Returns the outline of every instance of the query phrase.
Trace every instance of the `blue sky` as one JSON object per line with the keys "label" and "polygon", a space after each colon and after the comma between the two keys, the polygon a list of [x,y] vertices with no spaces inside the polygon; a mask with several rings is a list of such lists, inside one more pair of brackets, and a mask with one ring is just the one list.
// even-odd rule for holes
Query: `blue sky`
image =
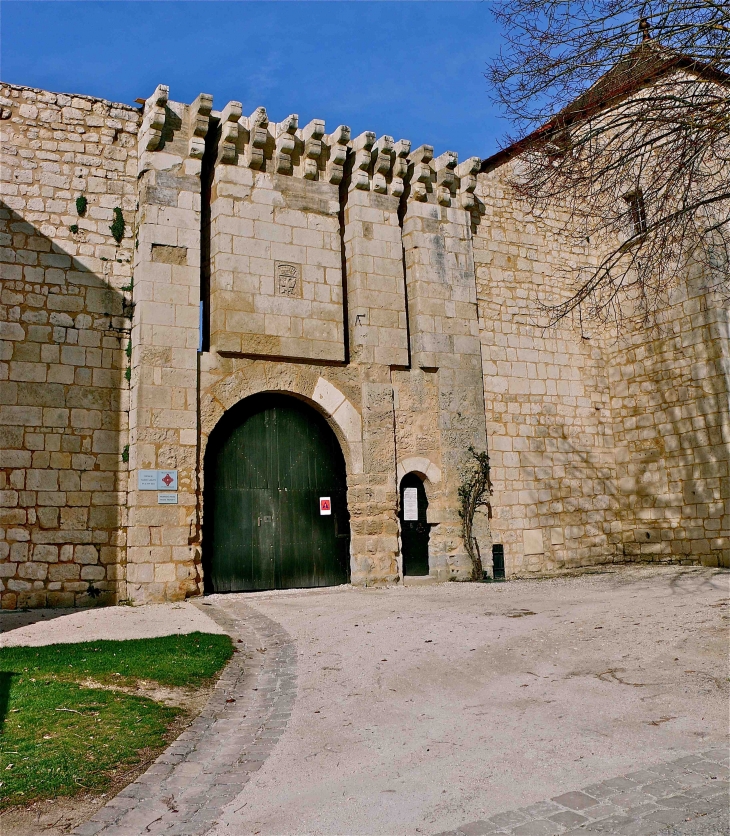
{"label": "blue sky", "polygon": [[494,152],[509,128],[490,101],[484,73],[487,60],[499,50],[500,37],[486,2],[217,2],[61,2],[25,2],[2,0],[0,78],[5,81],[62,92],[77,92],[129,103],[138,97],[148,97],[158,83],[169,84],[173,100],[191,102],[199,92],[212,93],[216,110],[234,98],[243,102],[245,114],[263,104],[273,122],[298,112],[301,126],[313,118],[324,118],[329,130],[342,123],[350,125],[355,135],[365,130],[434,145],[437,154],[447,149],[457,151],[461,159],[474,155],[485,157]]}

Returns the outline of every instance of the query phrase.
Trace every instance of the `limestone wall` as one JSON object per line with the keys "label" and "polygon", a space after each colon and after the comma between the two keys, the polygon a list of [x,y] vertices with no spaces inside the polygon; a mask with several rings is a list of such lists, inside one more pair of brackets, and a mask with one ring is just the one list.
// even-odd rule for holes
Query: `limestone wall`
{"label": "limestone wall", "polygon": [[[63,95],[4,84],[0,88],[0,192],[0,594],[3,608],[83,604],[95,598],[107,602],[124,595],[127,415],[126,348],[129,335],[136,169],[137,109],[83,96]],[[109,229],[119,207],[127,225],[119,245]],[[75,201],[83,195],[88,203],[80,215]]]}
{"label": "limestone wall", "polygon": [[571,244],[560,234],[561,216],[533,219],[508,186],[511,164],[478,176],[479,215],[475,214],[474,255],[476,266],[488,436],[495,489],[492,526],[493,540],[504,544],[507,574],[521,574],[608,562],[622,556],[612,415],[607,362],[597,336],[573,321],[547,330],[537,300],[561,292],[561,267],[586,257],[586,251],[571,251]]}
{"label": "limestone wall", "polygon": [[[351,140],[346,125],[327,134],[324,122],[316,119],[300,131],[296,114],[276,125],[260,107],[249,117],[241,116],[241,105],[233,101],[216,116],[216,133],[208,139],[211,170],[210,274],[211,348],[201,358],[201,464],[207,437],[224,412],[244,397],[262,391],[292,392],[321,410],[341,440],[347,465],[352,581],[366,584],[398,581],[402,572],[397,520],[399,479],[415,469],[426,479],[430,502],[432,574],[439,577],[468,577],[470,570],[461,538],[456,496],[470,443],[484,450],[485,438],[475,290],[468,215],[463,205],[473,199],[475,159],[457,171],[454,153],[432,163],[432,150],[418,149],[418,189],[405,188],[415,161],[409,142],[367,132]],[[278,258],[297,269],[288,294],[281,294]],[[341,300],[333,292],[342,287],[342,255],[347,277],[347,297]],[[206,545],[204,501],[200,511],[203,553]],[[412,282],[415,305],[407,311],[406,289]],[[428,357],[421,344],[424,328],[430,338]],[[308,366],[307,358],[329,362]],[[317,294],[330,286],[328,299]],[[341,329],[347,309],[347,334]]]}
{"label": "limestone wall", "polygon": [[[343,167],[349,150],[349,128],[341,125],[328,135],[323,120],[314,120],[300,131],[296,114],[278,124],[270,123],[262,107],[249,117],[240,117],[240,104],[233,102],[222,110],[211,156],[215,160],[211,179],[210,270],[211,350],[201,358],[201,479],[204,499],[204,454],[207,437],[225,411],[246,396],[263,391],[283,391],[304,399],[322,412],[341,442],[346,462],[351,534],[351,574],[354,583],[393,582],[399,579],[396,470],[391,362],[408,363],[402,257],[397,212],[400,200],[392,192],[392,139],[384,138],[373,151],[374,135],[367,134],[351,143],[359,148],[357,176]],[[343,242],[351,283],[343,299]],[[205,551],[205,511],[201,502],[202,547]],[[354,362],[343,365],[351,346]],[[389,211],[387,219],[381,215],[384,201]],[[248,359],[253,355],[267,358],[265,362]],[[350,310],[346,335],[345,309]],[[397,343],[391,346],[388,337],[396,335]],[[289,358],[304,361],[291,365]]]}
{"label": "limestone wall", "polygon": [[409,363],[408,328],[405,295],[402,232],[399,215],[404,193],[403,177],[407,169],[406,156],[410,149],[410,143],[402,140],[396,145],[390,137],[382,137],[376,144],[375,133],[365,132],[354,140],[350,155],[351,172],[346,183],[348,189],[344,212],[344,230],[343,239],[346,261],[351,362],[407,367]]}
{"label": "limestone wall", "polygon": [[[144,104],[144,117],[138,136],[138,176],[139,206],[137,214],[138,245],[134,256],[134,323],[131,336],[130,461],[127,585],[129,597],[138,602],[181,599],[202,592],[199,550],[196,545],[198,522],[198,350],[200,343],[201,255],[201,167],[213,98],[202,93],[190,106],[168,100],[168,88],[161,84]],[[179,473],[175,504],[159,505],[157,491],[139,490],[138,470],[176,469]]]}
{"label": "limestone wall", "polygon": [[700,275],[690,274],[654,327],[647,327],[640,321],[628,324],[620,340],[606,342],[617,466],[617,485],[622,525],[622,551],[628,560],[649,560],[701,561],[705,565],[730,567],[730,379],[728,311],[703,284]]}
{"label": "limestone wall", "polygon": [[[470,447],[483,452],[488,444],[483,403],[482,364],[478,325],[477,298],[470,212],[475,205],[474,191],[479,160],[472,157],[459,166],[456,154],[450,151],[434,159],[431,146],[421,146],[408,157],[408,192],[403,214],[403,241],[408,315],[411,343],[411,371],[395,374],[397,403],[396,416],[399,467],[403,471],[420,468],[405,466],[411,457],[426,456],[438,470],[438,483],[425,471],[431,525],[429,547],[431,572],[442,578],[469,579],[472,567],[463,542],[459,490],[471,466]],[[489,539],[486,531],[479,534],[486,569],[489,564]]]}
{"label": "limestone wall", "polygon": [[495,490],[492,538],[504,543],[508,575],[619,561],[674,561],[730,566],[728,517],[730,437],[727,310],[702,282],[700,269],[692,273],[655,324],[648,325],[640,315],[626,318],[620,336],[575,318],[547,331],[538,301],[567,297],[563,268],[594,257],[589,248],[582,252],[560,232],[565,220],[557,210],[536,222],[508,187],[512,163],[479,176],[480,213],[475,218],[475,249],[484,371],[485,398]]}
{"label": "limestone wall", "polygon": [[[490,450],[495,490],[491,528],[481,518],[475,530],[486,569],[492,541],[505,545],[507,575],[531,574],[620,560],[693,560],[728,565],[730,351],[727,314],[694,279],[677,295],[658,331],[631,327],[617,343],[575,320],[546,331],[536,300],[568,294],[561,268],[591,255],[562,236],[559,210],[536,221],[507,188],[511,163],[482,175],[478,158],[464,160],[368,131],[353,139],[345,125],[329,132],[319,118],[300,128],[295,113],[275,124],[262,107],[245,117],[238,101],[214,111],[212,97],[203,93],[190,105],[173,101],[161,84],[139,110],[86,97],[73,97],[5,85],[0,90],[0,129],[3,141],[0,261],[0,595],[6,608],[129,598],[136,602],[180,599],[202,593],[205,559],[205,450],[208,436],[224,413],[244,398],[264,391],[289,392],[322,412],[340,441],[346,461],[351,534],[351,577],[358,584],[398,582],[402,575],[398,521],[399,482],[406,473],[421,474],[429,501],[431,575],[465,580],[471,575],[459,518],[459,489],[470,466],[469,448]],[[178,470],[177,504],[161,504],[155,491],[138,490],[138,471],[161,468]],[[118,244],[110,228],[118,208],[127,226]]]}
{"label": "limestone wall", "polygon": [[[264,108],[259,108],[249,117],[241,117],[241,103],[230,102],[221,115],[216,167],[212,176],[210,218],[210,331],[212,347],[218,351],[265,356],[344,361],[344,350],[339,187],[343,168],[329,164],[330,148],[324,138],[324,122],[316,119],[299,131],[296,114],[279,124],[270,123]],[[350,132],[346,129],[332,140],[348,140]]]}

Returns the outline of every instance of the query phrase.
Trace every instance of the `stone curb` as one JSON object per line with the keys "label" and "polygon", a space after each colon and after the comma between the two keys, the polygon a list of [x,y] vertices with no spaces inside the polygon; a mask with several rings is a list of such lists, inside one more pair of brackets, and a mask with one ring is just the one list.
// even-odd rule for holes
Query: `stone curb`
{"label": "stone curb", "polygon": [[[610,836],[651,836],[665,832],[673,825],[679,826],[706,816],[711,828],[706,834],[715,833],[716,817],[728,812],[728,780],[730,773],[727,748],[718,746],[695,755],[686,756],[584,787],[523,808],[496,814],[487,819],[466,823],[451,831],[443,832],[437,836],[557,836],[579,836],[583,834],[606,834]],[[727,823],[721,834],[730,834]]]}
{"label": "stone curb", "polygon": [[296,694],[296,650],[293,640],[280,625],[239,601],[234,616],[223,604],[195,603],[234,639],[237,651],[220,676],[212,696],[199,716],[156,760],[146,772],[112,799],[87,822],[74,831],[75,836],[139,836],[149,833],[171,836],[201,836],[212,828],[221,812],[241,791],[250,778],[263,764],[276,745],[288,722]]}

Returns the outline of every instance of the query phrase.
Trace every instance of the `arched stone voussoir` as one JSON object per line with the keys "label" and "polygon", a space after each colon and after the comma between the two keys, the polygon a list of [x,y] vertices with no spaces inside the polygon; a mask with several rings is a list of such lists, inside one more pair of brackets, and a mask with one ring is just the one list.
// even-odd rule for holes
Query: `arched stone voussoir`
{"label": "arched stone voussoir", "polygon": [[202,410],[202,431],[206,438],[225,412],[247,397],[266,392],[289,394],[314,404],[330,423],[342,446],[348,473],[359,474],[363,472],[362,419],[357,409],[336,386],[320,376],[315,377],[309,370],[288,368],[279,373],[269,373],[263,376],[257,368],[241,370],[219,382],[212,388]]}
{"label": "arched stone voussoir", "polygon": [[350,452],[350,465],[352,473],[363,473],[363,465],[362,419],[359,412],[340,390],[320,376],[312,393],[311,398],[325,414],[329,416],[339,432],[345,439]]}
{"label": "arched stone voussoir", "polygon": [[397,477],[399,485],[401,480],[407,473],[416,472],[425,476],[431,483],[435,484],[441,481],[441,469],[436,465],[427,457],[413,456],[400,460],[397,465]]}

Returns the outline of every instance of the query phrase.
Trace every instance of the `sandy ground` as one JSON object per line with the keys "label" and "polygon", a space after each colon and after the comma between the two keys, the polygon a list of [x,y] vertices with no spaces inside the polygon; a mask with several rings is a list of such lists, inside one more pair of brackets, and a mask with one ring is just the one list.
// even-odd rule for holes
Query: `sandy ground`
{"label": "sandy ground", "polygon": [[486,585],[458,584],[378,590],[339,589],[292,593],[216,596],[209,599],[232,611],[242,602],[284,625],[298,645],[298,693],[291,721],[273,753],[210,834],[419,834],[445,830],[650,765],[726,743],[728,703],[728,598],[730,574],[715,569],[667,568],[621,568],[602,574]]}
{"label": "sandy ground", "polygon": [[190,603],[176,603],[133,607],[108,607],[79,610],[73,609],[46,609],[23,611],[0,612],[0,647],[21,646],[38,646],[56,643],[72,643],[103,639],[120,640],[135,638],[151,638],[168,635],[192,633],[196,631],[219,634],[224,632],[215,622]]}

